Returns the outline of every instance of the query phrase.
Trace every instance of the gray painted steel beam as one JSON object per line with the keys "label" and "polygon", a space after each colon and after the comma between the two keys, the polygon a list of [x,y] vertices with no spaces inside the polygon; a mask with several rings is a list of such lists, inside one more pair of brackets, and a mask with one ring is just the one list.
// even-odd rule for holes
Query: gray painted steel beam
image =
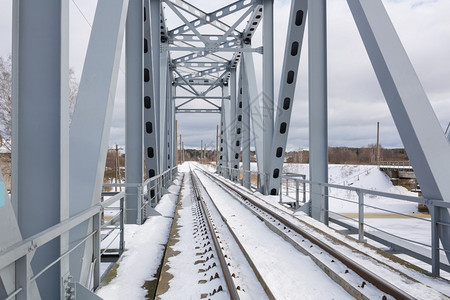
{"label": "gray painted steel beam", "polygon": [[[308,23],[309,35],[308,33],[309,47],[309,147],[310,181],[328,183],[328,131],[327,108],[327,70],[326,15],[326,0],[309,0],[308,9]],[[322,222],[328,225],[328,198],[321,196],[322,191],[320,187],[315,185],[311,187],[311,210],[310,214],[313,218]],[[327,193],[326,187],[323,192]]]}
{"label": "gray painted steel beam", "polygon": [[[421,188],[424,197],[430,199],[441,199],[446,202],[450,202],[450,186],[448,182],[448,174],[450,174],[450,146],[421,84],[382,3],[377,1],[353,0],[347,0],[375,72],[399,133],[413,167]],[[445,250],[450,263],[450,228],[446,226],[440,226],[439,235]],[[442,222],[450,223],[449,209],[442,209],[437,219]]]}
{"label": "gray painted steel beam", "polygon": [[166,115],[168,92],[167,83],[168,85],[168,52],[166,49],[167,44],[163,44],[163,49],[164,48],[160,54],[160,67],[159,72],[160,74],[159,79],[160,83],[159,88],[160,93],[159,104],[159,114],[157,111],[157,115],[159,115],[158,126],[161,136],[159,141],[160,153],[160,171],[163,172],[167,170],[167,130]]}
{"label": "gray painted steel beam", "polygon": [[[143,181],[143,165],[142,161],[143,153],[143,107],[142,103],[143,95],[143,80],[144,82],[143,57],[144,47],[143,42],[144,38],[143,29],[143,0],[129,0],[129,4],[126,23],[125,46],[125,59],[126,71],[125,81],[126,85],[125,128],[125,179],[127,184],[141,184]],[[143,220],[143,215],[138,216],[138,208],[141,199],[137,186],[133,187],[127,186],[125,190],[126,223],[131,224],[137,224]]]}
{"label": "gray painted steel beam", "polygon": [[242,94],[240,90],[243,106],[242,109],[242,153],[243,175],[243,186],[250,189],[251,184],[250,161],[250,138],[251,134],[250,121],[250,115],[249,92],[245,90],[249,88],[245,83],[244,77],[246,73],[244,69],[245,68],[244,57],[240,64],[240,79],[242,90]]}
{"label": "gray painted steel beam", "polygon": [[308,0],[293,0],[291,3],[290,14],[283,66],[281,76],[280,88],[278,102],[272,147],[270,156],[271,160],[271,167],[269,188],[270,194],[274,195],[278,194],[283,166],[289,130],[294,98],[300,58],[304,32],[306,24],[306,19],[308,4]]}
{"label": "gray painted steel beam", "polygon": [[[144,17],[144,96],[143,100],[144,112],[144,146],[145,168],[147,178],[151,178],[159,174],[159,164],[158,160],[159,156],[159,149],[157,145],[158,126],[156,122],[156,102],[154,80],[155,82],[152,57],[153,52],[160,52],[153,48],[153,41],[152,37],[155,35],[159,36],[159,30],[155,30],[152,28],[151,17],[151,12],[149,0],[144,0],[144,5],[146,14]],[[151,197],[155,196],[157,191],[153,187],[150,192]]]}
{"label": "gray painted steel beam", "polygon": [[160,104],[161,94],[160,87],[161,53],[161,23],[160,19],[161,13],[161,5],[160,0],[150,0],[150,15],[151,13],[150,22],[150,29],[152,33],[156,33],[151,35],[152,43],[152,69],[153,73],[152,80],[154,92],[155,104],[155,115],[156,119],[154,129],[157,133],[157,145],[158,149],[154,154],[159,156],[157,158],[159,164],[158,169],[156,175],[163,173],[162,166],[162,155],[160,146],[161,144],[161,137],[162,133],[160,124],[161,120],[160,108]]}
{"label": "gray painted steel beam", "polygon": [[221,109],[176,109],[175,113],[221,113]]}
{"label": "gray painted steel beam", "polygon": [[[27,238],[44,230],[58,223],[68,215],[68,158],[68,95],[68,24],[69,4],[67,0],[61,1],[43,0],[45,1],[14,1],[15,31],[14,52],[15,91],[13,101],[14,116],[18,119],[14,120],[13,137],[13,183],[13,201],[17,207],[17,221],[23,238]],[[56,239],[22,260],[16,276],[21,284],[25,278],[21,272],[28,272],[30,258],[33,270],[36,274],[60,255],[60,239]],[[59,263],[47,271],[37,281],[40,294],[43,299],[59,298],[60,276],[60,268]],[[24,300],[25,292],[17,297]],[[67,235],[63,238],[67,243]]]}
{"label": "gray painted steel beam", "polygon": [[263,145],[263,157],[262,166],[263,166],[262,191],[265,195],[269,193],[269,181],[271,169],[271,159],[270,155],[274,129],[274,59],[273,44],[274,40],[273,33],[273,0],[263,0],[263,47],[264,51],[263,56],[263,83],[262,87],[263,91],[262,98]]}
{"label": "gray painted steel beam", "polygon": [[[226,127],[229,128],[230,137],[232,137],[228,139],[228,148],[230,167],[233,169],[238,167],[235,157],[235,144],[238,137],[237,128],[237,85],[236,87],[237,82],[236,80],[237,74],[236,69],[232,69],[230,78],[229,82],[230,104],[230,113],[229,118],[230,124]],[[235,181],[236,175],[236,171],[232,170],[230,174],[230,179]],[[241,133],[239,129],[239,131],[239,136]]]}
{"label": "gray painted steel beam", "polygon": [[[128,1],[116,0],[99,0],[98,2],[82,75],[76,104],[70,131],[70,212],[72,216],[100,202],[112,114],[115,94],[127,12]],[[70,262],[71,274],[75,281],[79,281],[82,285],[87,285],[90,264],[92,257],[92,241],[88,240],[84,246],[73,251],[70,255]],[[70,231],[70,242],[74,243],[84,238],[92,228],[92,222],[85,222]]]}
{"label": "gray painted steel beam", "polygon": [[[243,108],[243,100],[242,93],[243,95],[242,80],[242,74],[240,72],[237,87],[239,88],[233,92],[237,93],[237,98],[235,112],[234,117],[235,121],[234,131],[235,137],[233,141],[232,168],[234,169],[238,169],[241,156],[242,130],[243,131],[242,124],[243,124],[242,120]],[[235,171],[233,180],[235,181],[239,180],[239,172]]]}
{"label": "gray painted steel beam", "polygon": [[263,142],[263,126],[261,110],[260,105],[260,95],[258,94],[258,90],[256,80],[256,76],[254,64],[253,57],[251,53],[244,53],[244,70],[245,72],[243,85],[247,87],[244,91],[244,95],[249,101],[251,125],[254,140],[255,144],[255,148],[258,172],[263,172],[263,167],[262,162],[264,161]]}

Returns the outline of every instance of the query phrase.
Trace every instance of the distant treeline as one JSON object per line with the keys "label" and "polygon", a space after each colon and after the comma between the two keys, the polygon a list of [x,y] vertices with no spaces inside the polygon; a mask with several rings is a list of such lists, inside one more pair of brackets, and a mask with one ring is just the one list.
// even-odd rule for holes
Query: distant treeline
{"label": "distant treeline", "polygon": [[[357,148],[345,147],[329,147],[328,153],[329,163],[336,164],[377,164],[377,150],[376,146],[368,145],[370,146]],[[391,149],[380,147],[380,161],[407,161],[408,157],[405,150],[401,148],[397,148]],[[309,150],[299,150],[297,151],[290,151],[285,154],[285,162],[290,163],[309,163]],[[185,149],[185,161],[200,161],[200,150],[192,149]],[[205,163],[216,161],[216,154],[215,150],[205,150]],[[256,161],[255,156],[255,152],[251,150],[251,160],[252,162]]]}

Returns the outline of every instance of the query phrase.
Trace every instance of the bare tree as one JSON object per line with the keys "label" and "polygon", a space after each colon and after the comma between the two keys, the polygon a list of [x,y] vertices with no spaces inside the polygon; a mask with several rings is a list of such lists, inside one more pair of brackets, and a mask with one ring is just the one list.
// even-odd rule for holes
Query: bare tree
{"label": "bare tree", "polygon": [[[12,58],[11,55],[6,58],[0,57],[0,130],[1,140],[6,148],[11,151],[12,117],[11,107],[12,107],[11,97],[12,85]],[[73,68],[69,68],[69,109],[70,119],[72,119],[73,112],[76,100],[79,85],[76,79]]]}
{"label": "bare tree", "polygon": [[11,55],[7,58],[0,57],[0,133],[2,138],[2,142],[4,147],[11,151],[11,115],[12,117],[11,108],[11,99],[12,83],[11,70],[12,60]]}

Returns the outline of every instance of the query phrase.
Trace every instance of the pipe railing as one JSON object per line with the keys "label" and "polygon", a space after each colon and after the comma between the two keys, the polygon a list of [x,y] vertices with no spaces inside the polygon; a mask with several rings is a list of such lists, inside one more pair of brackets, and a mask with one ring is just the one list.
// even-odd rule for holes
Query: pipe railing
{"label": "pipe railing", "polygon": [[[364,229],[365,226],[403,240],[427,247],[431,250],[431,270],[433,275],[439,276],[441,268],[445,268],[449,272],[449,266],[441,264],[440,259],[440,252],[448,253],[449,251],[440,247],[439,240],[439,232],[445,226],[450,228],[450,224],[440,220],[441,210],[446,210],[450,209],[450,203],[439,199],[429,199],[389,193],[336,184],[309,181],[304,174],[286,173],[281,175],[280,188],[279,193],[280,199],[280,203],[290,204],[294,210],[300,208],[300,192],[302,195],[302,204],[307,202],[307,193],[311,194],[311,186],[319,186],[321,191],[319,195],[323,202],[333,199],[337,201],[345,201],[353,203],[358,206],[357,220],[329,210],[322,209],[321,214],[322,220],[328,212],[353,222],[357,222],[356,228],[349,224],[330,218],[334,222],[344,226],[350,229],[355,228],[358,235],[358,240],[365,242],[365,237],[374,238],[374,235],[367,233]],[[366,223],[364,217],[365,208],[375,209],[383,212],[425,221],[431,223],[431,245],[412,240],[398,236]],[[427,205],[431,215],[431,220],[412,216],[391,210],[364,203],[367,196],[371,197],[375,196]],[[243,173],[247,172],[257,176],[257,181],[256,190],[261,191],[262,182],[266,182],[266,187],[268,184],[269,174],[252,171],[246,171],[241,168],[231,168],[220,166],[217,171],[220,174],[226,174],[228,179],[242,184]],[[341,198],[330,195],[329,188],[345,190],[356,193],[357,201]],[[414,257],[425,262],[430,263],[429,258],[417,253],[412,250],[408,250]],[[410,166],[409,160],[405,162],[388,162],[392,165],[400,168]],[[283,183],[285,187],[284,192],[289,201],[283,202]],[[290,197],[290,191],[295,191],[295,198]],[[294,188],[288,183],[294,183]],[[307,205],[311,205],[310,201]]]}
{"label": "pipe railing", "polygon": [[[297,187],[303,185],[303,192],[311,194],[311,186],[315,185],[320,187],[322,192],[318,194],[324,200],[328,201],[332,200],[350,202],[358,206],[357,220],[329,210],[321,210],[322,217],[328,212],[357,223],[358,240],[365,242],[365,237],[367,234],[364,229],[366,227],[382,232],[408,242],[414,243],[431,249],[431,267],[433,275],[439,276],[441,268],[440,257],[441,251],[448,254],[448,250],[439,247],[439,230],[442,230],[443,226],[450,226],[450,224],[443,222],[439,219],[440,211],[450,209],[450,203],[437,199],[430,199],[389,193],[360,188],[327,183],[314,182],[305,179],[305,175],[299,174],[295,177],[295,173],[281,176],[285,181],[284,183],[289,187],[288,181],[293,181]],[[421,220],[425,222],[429,222],[431,226],[431,245],[412,240],[401,236],[396,235],[366,223],[364,217],[365,208],[370,208],[386,213],[393,214],[408,218]],[[366,196],[372,197],[376,196],[426,205],[431,213],[431,220],[410,215],[396,211],[365,203]],[[326,188],[332,188],[350,191],[356,193],[357,201],[341,198],[325,193]],[[282,191],[283,183],[280,186],[280,202],[282,202],[283,195]],[[340,225],[347,225],[339,221]],[[374,235],[368,234],[372,237]]]}
{"label": "pipe railing", "polygon": [[[92,272],[93,291],[98,288],[100,281],[100,265],[101,257],[119,236],[119,246],[116,250],[121,254],[124,249],[124,220],[125,192],[112,193],[104,192],[101,196],[110,196],[109,198],[96,204],[89,208],[45,230],[7,248],[0,251],[0,271],[13,264],[20,269],[16,274],[17,289],[7,295],[6,299],[13,299],[22,293],[29,295],[32,283],[49,269],[87,241],[92,238],[94,272]],[[92,221],[93,225],[92,230],[85,235],[80,241],[42,269],[38,271],[35,275],[31,276],[29,265],[34,252],[39,248],[62,235],[67,233],[72,229],[86,221]],[[124,187],[131,186],[140,188],[141,192],[140,203],[138,206],[142,212],[154,200],[153,206],[157,204],[163,195],[163,189],[168,188],[170,182],[172,182],[177,172],[177,167],[174,167],[161,174],[151,178],[140,184],[119,184]],[[109,220],[104,220],[104,213],[105,209],[117,209],[113,204],[119,202],[119,213],[115,215]],[[112,232],[117,230],[119,231],[106,247],[102,248],[100,243]],[[102,239],[100,232],[108,229],[111,232]],[[157,188],[159,190],[152,196],[149,191]],[[105,184],[104,187],[115,186],[115,184]],[[139,224],[139,213],[137,223]],[[147,198],[143,197],[147,194]]]}

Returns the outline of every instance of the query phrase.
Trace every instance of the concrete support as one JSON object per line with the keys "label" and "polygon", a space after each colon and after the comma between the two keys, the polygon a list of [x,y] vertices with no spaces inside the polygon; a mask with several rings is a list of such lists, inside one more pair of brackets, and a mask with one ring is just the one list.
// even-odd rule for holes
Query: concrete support
{"label": "concrete support", "polygon": [[[143,181],[143,165],[142,161],[143,153],[143,107],[142,103],[143,95],[143,54],[144,50],[143,45],[143,0],[130,0],[127,15],[125,41],[126,77],[126,96],[125,119],[126,123],[125,130],[126,135],[125,138],[125,176],[127,184],[141,184]],[[126,186],[125,191],[126,195],[125,199],[126,203],[126,223],[131,224],[136,224],[138,219],[143,221],[143,216],[138,217],[139,208],[141,199],[137,186]]]}
{"label": "concrete support", "polygon": [[[328,133],[327,110],[327,58],[326,25],[326,0],[309,0],[308,8],[309,42],[309,141],[310,153],[309,157],[310,171],[310,180],[316,182],[328,183]],[[328,207],[327,188],[322,189],[316,185],[311,187],[311,201],[310,212],[312,217],[328,225]],[[326,195],[321,195],[323,191]]]}
{"label": "concrete support", "polygon": [[[60,1],[46,0],[42,1],[21,1],[14,4],[17,25],[14,32],[15,40],[13,52],[16,83],[13,104],[14,114],[17,118],[13,130],[13,179],[13,202],[17,209],[18,224],[23,238],[25,239],[58,223],[69,215],[68,198],[68,128],[69,124],[68,115],[68,27],[69,5],[68,0]],[[34,272],[39,272],[60,255],[60,240],[56,239],[37,250],[33,257],[28,259],[20,270],[27,270],[27,264],[30,260]],[[60,284],[60,268],[59,264],[52,267],[39,278],[37,282],[41,297],[45,299],[59,298],[60,294],[57,288]],[[67,246],[67,235],[64,239]]]}

